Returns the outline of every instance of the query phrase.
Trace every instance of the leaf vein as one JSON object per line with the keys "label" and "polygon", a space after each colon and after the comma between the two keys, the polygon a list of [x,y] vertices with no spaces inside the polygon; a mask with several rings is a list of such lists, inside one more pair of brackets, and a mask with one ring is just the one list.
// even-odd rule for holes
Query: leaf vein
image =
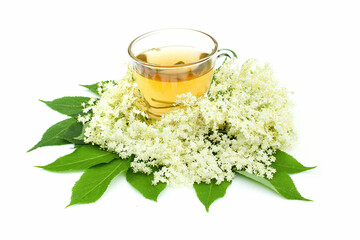
{"label": "leaf vein", "polygon": [[57,167],[61,167],[70,165],[77,164],[84,162],[89,161],[100,158],[111,154],[107,153],[103,153],[105,154],[98,155],[94,157],[88,158],[82,160],[71,162],[69,162],[57,165]]}
{"label": "leaf vein", "polygon": [[59,130],[58,134],[55,135],[47,140],[46,140],[42,143],[46,144],[47,142],[51,142],[51,141],[59,136],[67,130],[68,129],[64,129],[60,131]]}
{"label": "leaf vein", "polygon": [[123,163],[121,163],[102,180],[92,188],[86,193],[84,194],[82,198],[79,199],[83,199],[88,195],[95,189],[97,188],[111,176],[115,171],[123,165]]}

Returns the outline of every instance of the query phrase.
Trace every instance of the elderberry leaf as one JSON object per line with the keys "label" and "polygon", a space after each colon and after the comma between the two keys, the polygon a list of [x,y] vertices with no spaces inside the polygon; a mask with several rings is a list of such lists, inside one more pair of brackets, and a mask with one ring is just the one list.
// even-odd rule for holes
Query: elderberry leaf
{"label": "elderberry leaf", "polygon": [[59,158],[55,161],[45,166],[41,166],[39,167],[49,171],[57,172],[70,171],[84,170],[95,165],[102,163],[107,163],[114,159],[120,157],[116,154],[101,149],[97,146],[89,145],[84,145],[75,149],[75,151],[67,155],[63,156]]}
{"label": "elderberry leaf", "polygon": [[74,120],[76,119],[70,118],[59,122],[55,124],[48,129],[46,131],[43,135],[41,139],[35,146],[28,150],[28,152],[29,152],[36,149],[40,147],[49,146],[53,146],[69,144],[70,142],[62,138],[64,137],[64,136],[72,125],[78,121]]}
{"label": "elderberry leaf", "polygon": [[91,98],[87,97],[74,96],[72,97],[64,97],[56,99],[52,101],[47,101],[39,100],[43,102],[52,109],[60,113],[67,115],[67,116],[76,117],[83,112],[83,108],[82,104],[84,103],[88,103],[90,99]]}
{"label": "elderberry leaf", "polygon": [[64,135],[58,137],[77,145],[83,145],[86,143],[84,143],[83,139],[78,139],[78,137],[82,134],[83,128],[83,124],[80,124],[82,123],[76,121],[75,123],[71,125],[65,133]]}
{"label": "elderberry leaf", "polygon": [[87,88],[88,90],[96,95],[99,95],[98,89],[99,83],[93,83],[95,84],[85,85],[80,85],[80,86]]}
{"label": "elderberry leaf", "polygon": [[269,179],[257,176],[253,174],[251,174],[245,171],[236,171],[240,174],[255,181],[264,185],[282,196],[287,199],[297,200],[312,201],[310,200],[305,198],[301,196],[301,195],[296,188],[290,176],[286,172],[279,170],[274,174],[272,179]]}
{"label": "elderberry leaf", "polygon": [[99,91],[99,85],[101,84],[105,84],[109,82],[111,82],[115,83],[115,81],[113,80],[105,80],[107,81],[103,81],[96,83],[88,85],[79,85],[86,88],[91,92],[98,96],[100,95],[98,89]]}
{"label": "elderberry leaf", "polygon": [[232,182],[224,181],[219,184],[216,184],[216,180],[213,179],[210,184],[203,183],[195,183],[193,186],[196,192],[199,199],[205,207],[207,212],[209,212],[209,208],[212,203],[216,200],[220,198],[224,197],[225,194],[228,187],[231,183]]}
{"label": "elderberry leaf", "polygon": [[152,174],[149,175],[139,172],[134,173],[131,167],[127,172],[126,177],[127,181],[136,189],[146,198],[152,200],[156,202],[157,200],[158,195],[164,190],[167,184],[165,183],[160,182],[155,185],[152,184],[152,183],[154,179],[154,175]]}
{"label": "elderberry leaf", "polygon": [[276,160],[271,166],[278,170],[286,172],[290,174],[297,173],[298,173],[315,168],[316,167],[306,167],[304,166],[294,158],[290,155],[278,149],[274,155],[274,156],[276,159]]}
{"label": "elderberry leaf", "polygon": [[131,158],[127,159],[115,159],[109,163],[96,165],[86,170],[74,186],[72,190],[71,203],[66,207],[76,204],[86,204],[95,202],[103,195],[113,178],[122,173],[127,171],[130,165]]}

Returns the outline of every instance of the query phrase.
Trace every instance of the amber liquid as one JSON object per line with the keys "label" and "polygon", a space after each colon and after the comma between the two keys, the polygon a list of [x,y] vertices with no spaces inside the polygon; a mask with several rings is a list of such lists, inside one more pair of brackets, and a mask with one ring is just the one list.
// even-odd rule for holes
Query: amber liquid
{"label": "amber liquid", "polygon": [[209,56],[209,54],[201,52],[191,47],[175,46],[177,47],[168,47],[153,49],[137,55],[138,59],[143,62],[159,65],[159,67],[155,66],[150,67],[145,65],[139,64],[134,68],[134,77],[137,82],[144,101],[145,110],[149,113],[150,117],[157,118],[173,109],[178,95],[190,92],[194,96],[198,97],[204,95],[208,90],[210,86],[214,70],[210,59],[198,64],[191,65],[187,65]]}

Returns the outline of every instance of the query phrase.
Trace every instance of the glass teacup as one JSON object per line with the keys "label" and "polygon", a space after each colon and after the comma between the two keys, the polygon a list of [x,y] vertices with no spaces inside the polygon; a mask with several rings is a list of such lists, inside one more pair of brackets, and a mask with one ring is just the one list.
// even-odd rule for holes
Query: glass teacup
{"label": "glass teacup", "polygon": [[208,92],[214,73],[215,60],[222,55],[218,49],[218,45],[215,39],[209,35],[200,31],[188,29],[162,29],[143,34],[132,41],[128,49],[129,54],[132,59],[133,75],[139,87],[144,104],[143,106],[151,118],[159,118],[174,108],[174,105],[178,95],[190,92],[194,96],[199,97]]}

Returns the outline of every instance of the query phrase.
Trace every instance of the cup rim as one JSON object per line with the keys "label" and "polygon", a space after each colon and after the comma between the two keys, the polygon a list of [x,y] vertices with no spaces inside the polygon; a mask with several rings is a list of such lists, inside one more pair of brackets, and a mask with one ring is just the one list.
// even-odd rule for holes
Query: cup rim
{"label": "cup rim", "polygon": [[[186,67],[198,64],[204,62],[208,60],[217,52],[218,48],[218,44],[216,40],[210,35],[202,31],[186,28],[162,28],[164,29],[159,29],[147,32],[137,37],[129,44],[128,51],[129,56],[135,61],[140,63],[143,65],[151,67],[164,68],[177,68]],[[143,38],[156,33],[159,32],[166,31],[169,30],[183,30],[197,32],[209,37],[213,42],[215,47],[214,47],[212,52],[208,56],[197,61],[179,65],[165,65],[149,63],[141,61],[138,60],[133,54],[131,50],[134,43],[135,43]]]}

